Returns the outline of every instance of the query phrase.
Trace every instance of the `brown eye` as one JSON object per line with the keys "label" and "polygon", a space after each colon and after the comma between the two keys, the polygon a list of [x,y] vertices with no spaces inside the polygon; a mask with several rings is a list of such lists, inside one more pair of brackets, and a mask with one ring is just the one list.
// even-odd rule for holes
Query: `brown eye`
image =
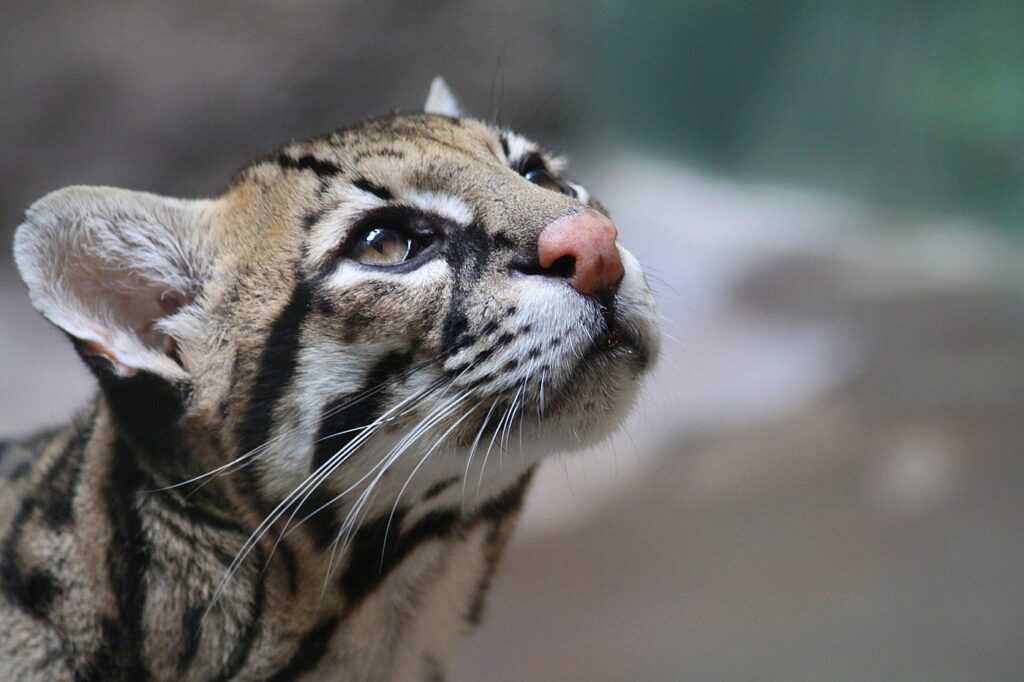
{"label": "brown eye", "polygon": [[407,261],[413,249],[413,239],[391,228],[370,228],[365,231],[354,240],[349,250],[348,256],[352,259],[364,264],[380,266],[396,265]]}
{"label": "brown eye", "polygon": [[576,192],[565,182],[555,178],[545,168],[535,168],[524,173],[523,177],[530,182],[546,189],[564,194],[572,197],[576,197]]}

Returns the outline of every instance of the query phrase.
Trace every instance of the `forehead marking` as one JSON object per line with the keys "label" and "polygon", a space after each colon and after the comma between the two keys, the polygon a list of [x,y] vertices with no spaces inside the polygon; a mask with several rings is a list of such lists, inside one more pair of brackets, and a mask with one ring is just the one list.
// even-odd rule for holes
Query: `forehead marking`
{"label": "forehead marking", "polygon": [[283,168],[298,170],[310,170],[316,175],[322,177],[328,177],[340,174],[341,170],[338,166],[330,162],[318,159],[309,153],[297,158],[290,157],[286,152],[280,152],[275,159],[277,164]]}

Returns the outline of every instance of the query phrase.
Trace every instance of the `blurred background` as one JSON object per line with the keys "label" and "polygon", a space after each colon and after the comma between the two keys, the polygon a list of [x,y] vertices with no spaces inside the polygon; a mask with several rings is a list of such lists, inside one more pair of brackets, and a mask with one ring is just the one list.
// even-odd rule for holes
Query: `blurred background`
{"label": "blurred background", "polygon": [[[526,516],[493,587],[484,624],[462,647],[449,679],[457,681],[780,680],[1014,680],[1024,674],[1024,11],[1018,1],[720,0],[395,1],[260,0],[243,3],[5,2],[0,30],[0,137],[0,237],[6,245],[31,200],[71,183],[108,184],[180,196],[215,195],[235,169],[278,144],[391,110],[419,108],[432,76],[443,73],[469,112],[510,125],[571,156],[574,173],[609,207],[625,244],[643,261],[659,297],[665,334],[663,360],[626,432],[598,451],[549,461],[530,496]],[[93,389],[67,342],[32,311],[5,246],[0,269],[0,438],[63,420]]]}

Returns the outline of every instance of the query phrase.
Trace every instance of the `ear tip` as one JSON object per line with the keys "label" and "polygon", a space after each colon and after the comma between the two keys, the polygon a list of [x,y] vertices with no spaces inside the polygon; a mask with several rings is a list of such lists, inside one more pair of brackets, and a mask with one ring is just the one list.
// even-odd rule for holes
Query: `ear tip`
{"label": "ear tip", "polygon": [[460,108],[452,92],[444,78],[439,75],[433,78],[424,108],[424,112],[444,115],[454,117],[462,116]]}

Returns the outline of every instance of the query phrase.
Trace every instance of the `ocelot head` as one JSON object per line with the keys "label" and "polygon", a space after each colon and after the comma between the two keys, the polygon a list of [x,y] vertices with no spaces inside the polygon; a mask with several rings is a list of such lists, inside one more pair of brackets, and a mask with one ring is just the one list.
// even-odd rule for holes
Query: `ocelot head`
{"label": "ocelot head", "polygon": [[314,499],[345,510],[349,528],[372,510],[429,499],[452,505],[486,499],[514,481],[546,454],[586,446],[608,436],[632,407],[640,379],[651,366],[659,348],[653,297],[636,259],[617,242],[616,226],[584,187],[569,179],[564,162],[511,131],[460,115],[446,86],[436,80],[424,112],[380,118],[282,148],[242,169],[216,199],[184,200],[107,187],[68,187],[35,202],[16,236],[15,256],[36,307],[67,334],[99,380],[103,396],[125,438],[167,484],[216,472],[228,480],[241,470],[253,491],[270,503]]}

